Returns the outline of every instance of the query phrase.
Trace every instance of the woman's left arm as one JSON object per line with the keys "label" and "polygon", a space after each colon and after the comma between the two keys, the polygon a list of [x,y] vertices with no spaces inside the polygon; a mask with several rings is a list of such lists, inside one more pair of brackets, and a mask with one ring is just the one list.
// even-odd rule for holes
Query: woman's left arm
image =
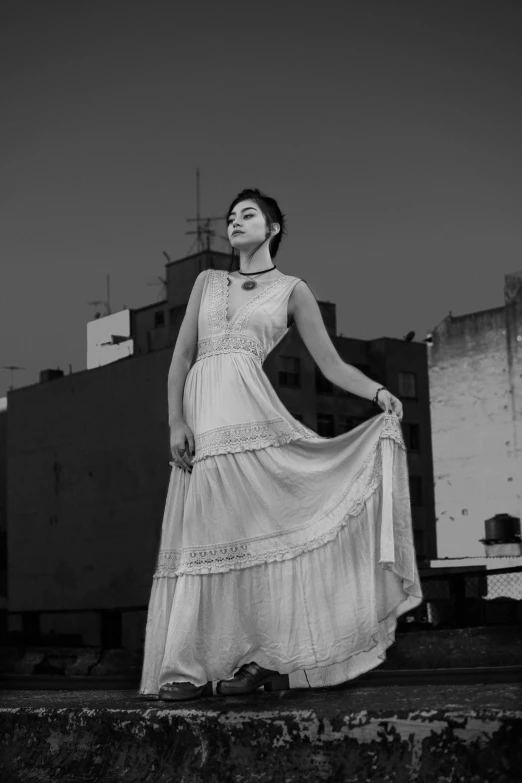
{"label": "woman's left arm", "polygon": [[366,399],[373,400],[378,390],[377,402],[383,411],[394,412],[402,421],[403,409],[401,401],[380,384],[370,379],[356,368],[344,362],[339,355],[328,334],[315,296],[309,287],[304,281],[300,281],[294,288],[291,295],[291,308],[295,324],[309,352],[325,377],[334,384],[349,392]]}

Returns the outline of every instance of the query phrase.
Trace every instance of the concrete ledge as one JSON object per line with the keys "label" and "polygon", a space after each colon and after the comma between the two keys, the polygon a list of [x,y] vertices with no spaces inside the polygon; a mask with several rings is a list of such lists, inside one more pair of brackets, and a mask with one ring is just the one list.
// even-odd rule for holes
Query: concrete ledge
{"label": "concrete ledge", "polygon": [[[397,632],[395,643],[386,650],[386,660],[379,666],[379,670],[458,668],[519,665],[522,660],[522,624],[509,626],[475,627],[459,629],[432,629]],[[30,647],[0,646],[0,682],[4,675],[36,676],[41,675],[72,677],[110,678],[119,677],[140,680],[143,660],[143,651],[136,652],[120,648],[39,646],[35,645]]]}
{"label": "concrete ledge", "polygon": [[[433,685],[465,684],[522,683],[522,664],[493,667],[458,667],[422,669],[418,668],[408,669],[393,669],[382,666],[376,668],[357,677],[357,686],[378,688],[388,685]],[[138,692],[140,685],[140,675],[108,674],[98,676],[77,674],[65,676],[61,674],[30,674],[0,673],[0,690],[25,690],[32,689],[45,691],[114,690],[128,690]],[[345,687],[345,684],[333,687]]]}
{"label": "concrete ledge", "polygon": [[0,765],[3,783],[34,780],[99,781],[153,781],[291,783],[386,781],[417,782],[495,781],[501,783],[522,779],[522,684],[445,686],[385,686],[371,689],[348,683],[340,689],[290,690],[268,695],[261,691],[242,697],[212,697],[174,704],[122,691],[2,691],[0,711]]}

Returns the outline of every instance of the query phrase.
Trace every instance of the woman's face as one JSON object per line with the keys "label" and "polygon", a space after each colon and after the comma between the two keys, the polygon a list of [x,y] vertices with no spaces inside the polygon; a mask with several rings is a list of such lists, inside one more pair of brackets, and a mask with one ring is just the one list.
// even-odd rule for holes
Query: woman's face
{"label": "woman's face", "polygon": [[[265,240],[267,227],[265,217],[255,202],[251,200],[245,200],[237,203],[229,214],[228,219],[227,230],[230,243],[235,248],[247,248],[251,246],[257,246]],[[243,233],[233,233],[237,231]]]}

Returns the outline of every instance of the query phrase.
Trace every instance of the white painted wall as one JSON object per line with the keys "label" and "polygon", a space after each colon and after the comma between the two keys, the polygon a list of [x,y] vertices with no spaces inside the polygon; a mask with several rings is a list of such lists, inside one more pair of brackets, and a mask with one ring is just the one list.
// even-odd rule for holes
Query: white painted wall
{"label": "white painted wall", "polygon": [[480,540],[485,534],[485,520],[501,512],[521,517],[520,488],[522,478],[517,463],[516,429],[521,423],[516,421],[510,388],[505,314],[503,307],[455,318],[448,316],[433,332],[433,342],[429,350],[429,371],[437,541],[439,558],[481,556],[485,552]]}

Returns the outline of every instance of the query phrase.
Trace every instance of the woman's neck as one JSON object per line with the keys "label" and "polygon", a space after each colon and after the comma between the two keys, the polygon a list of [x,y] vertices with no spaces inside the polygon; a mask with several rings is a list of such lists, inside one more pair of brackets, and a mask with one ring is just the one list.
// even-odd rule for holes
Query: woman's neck
{"label": "woman's neck", "polygon": [[243,273],[250,274],[258,272],[262,272],[273,268],[274,263],[267,250],[266,252],[251,260],[248,259],[247,254],[240,253],[239,266],[239,271]]}

